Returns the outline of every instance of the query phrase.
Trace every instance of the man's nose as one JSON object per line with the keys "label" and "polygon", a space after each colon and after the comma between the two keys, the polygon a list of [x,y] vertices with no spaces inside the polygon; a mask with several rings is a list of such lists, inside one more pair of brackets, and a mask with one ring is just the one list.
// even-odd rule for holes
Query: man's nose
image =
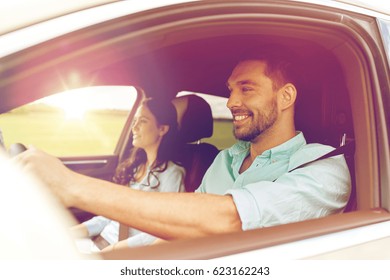
{"label": "man's nose", "polygon": [[230,110],[231,109],[235,107],[238,107],[242,105],[242,102],[239,93],[238,94],[237,90],[232,90],[228,99],[227,106]]}

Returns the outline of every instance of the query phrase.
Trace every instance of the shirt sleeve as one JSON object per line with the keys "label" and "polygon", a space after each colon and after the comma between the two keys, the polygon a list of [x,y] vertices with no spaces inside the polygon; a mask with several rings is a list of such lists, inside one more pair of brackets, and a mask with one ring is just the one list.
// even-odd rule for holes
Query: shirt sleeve
{"label": "shirt sleeve", "polygon": [[348,168],[343,156],[340,156],[315,162],[305,167],[299,168],[289,173],[283,175],[273,182],[267,181],[262,181],[249,184],[239,189],[232,189],[225,192],[232,196],[241,220],[243,230],[247,230],[251,229],[295,222],[309,219],[322,217],[331,214],[341,212],[347,203],[350,193],[350,187],[351,183]]}
{"label": "shirt sleeve", "polygon": [[111,220],[102,216],[96,216],[91,219],[87,221],[83,222],[83,223],[86,227],[88,231],[89,236],[95,236],[99,235],[110,222]]}
{"label": "shirt sleeve", "polygon": [[136,247],[150,245],[158,238],[154,236],[146,233],[141,232],[143,233],[140,233],[127,239],[127,243],[129,247]]}

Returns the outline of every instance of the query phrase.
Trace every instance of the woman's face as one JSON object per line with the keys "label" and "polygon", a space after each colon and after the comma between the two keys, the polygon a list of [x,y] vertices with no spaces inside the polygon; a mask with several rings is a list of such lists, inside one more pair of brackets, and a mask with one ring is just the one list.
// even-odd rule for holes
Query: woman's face
{"label": "woman's face", "polygon": [[143,105],[137,109],[134,119],[132,128],[133,138],[133,146],[144,149],[153,148],[158,148],[162,138],[165,133],[163,130],[163,126],[159,126],[156,119],[149,109]]}

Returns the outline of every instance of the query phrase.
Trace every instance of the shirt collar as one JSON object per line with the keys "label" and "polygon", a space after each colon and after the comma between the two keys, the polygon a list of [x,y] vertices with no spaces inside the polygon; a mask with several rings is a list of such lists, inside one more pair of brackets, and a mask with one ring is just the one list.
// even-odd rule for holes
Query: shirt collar
{"label": "shirt collar", "polygon": [[[282,157],[289,157],[297,151],[297,150],[307,143],[302,132],[298,131],[296,136],[281,144],[268,150],[264,151],[262,155],[258,155],[261,156],[276,159]],[[229,150],[229,154],[234,157],[239,155],[243,153],[248,154],[250,147],[250,142],[243,141],[239,140],[237,143],[232,146]]]}

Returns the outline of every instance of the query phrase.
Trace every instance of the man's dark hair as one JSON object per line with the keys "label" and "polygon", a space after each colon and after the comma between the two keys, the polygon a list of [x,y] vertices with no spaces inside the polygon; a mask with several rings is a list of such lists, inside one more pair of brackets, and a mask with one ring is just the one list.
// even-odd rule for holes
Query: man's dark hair
{"label": "man's dark hair", "polygon": [[295,87],[299,88],[302,82],[302,72],[299,68],[299,63],[297,54],[288,48],[283,46],[277,45],[264,45],[251,48],[242,54],[239,59],[239,62],[251,60],[257,60],[264,61],[266,64],[265,75],[270,78],[273,82],[273,87],[275,91],[287,83],[291,83],[295,85]]}

